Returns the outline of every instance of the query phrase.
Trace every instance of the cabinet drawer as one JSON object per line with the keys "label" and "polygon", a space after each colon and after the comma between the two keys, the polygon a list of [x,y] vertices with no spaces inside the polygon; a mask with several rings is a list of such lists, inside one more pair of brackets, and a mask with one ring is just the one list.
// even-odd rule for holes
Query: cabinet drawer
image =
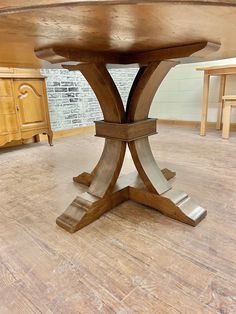
{"label": "cabinet drawer", "polygon": [[9,79],[0,79],[0,96],[12,96],[12,87],[11,80]]}
{"label": "cabinet drawer", "polygon": [[11,114],[7,115],[0,115],[0,133],[13,133],[19,130],[18,125],[17,118],[15,114]]}
{"label": "cabinet drawer", "polygon": [[12,97],[0,97],[0,114],[8,114],[15,113],[15,105],[14,101]]}

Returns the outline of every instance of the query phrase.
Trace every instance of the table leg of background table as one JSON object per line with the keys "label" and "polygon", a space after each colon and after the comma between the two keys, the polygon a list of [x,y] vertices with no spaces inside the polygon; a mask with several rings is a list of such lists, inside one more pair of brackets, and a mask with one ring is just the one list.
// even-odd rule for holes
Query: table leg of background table
{"label": "table leg of background table", "polygon": [[222,138],[227,139],[229,138],[230,128],[231,109],[232,109],[231,105],[226,100],[225,102],[223,112],[223,125],[222,134]]}
{"label": "table leg of background table", "polygon": [[220,83],[219,98],[218,106],[217,117],[216,129],[220,130],[222,126],[222,121],[223,105],[223,100],[222,98],[225,94],[226,79],[226,75],[222,75],[220,79]]}
{"label": "table leg of background table", "polygon": [[203,95],[202,110],[201,121],[200,134],[201,136],[205,136],[206,134],[207,114],[208,116],[208,107],[209,89],[209,85],[210,77],[208,74],[204,74],[204,78]]}

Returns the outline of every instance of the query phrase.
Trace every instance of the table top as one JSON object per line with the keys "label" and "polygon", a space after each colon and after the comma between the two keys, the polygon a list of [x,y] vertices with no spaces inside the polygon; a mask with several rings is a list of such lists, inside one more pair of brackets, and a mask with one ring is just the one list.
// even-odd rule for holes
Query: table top
{"label": "table top", "polygon": [[0,66],[25,67],[42,67],[46,65],[34,55],[34,50],[43,49],[51,47],[65,47],[74,49],[82,53],[90,52],[97,53],[120,55],[151,51],[163,48],[178,46],[207,41],[221,44],[221,48],[208,58],[212,60],[232,57],[236,57],[236,42],[234,38],[236,31],[236,0],[230,0],[151,0],[125,0],[82,0],[78,1],[62,0],[53,1],[49,0],[30,1],[20,0],[0,1]]}

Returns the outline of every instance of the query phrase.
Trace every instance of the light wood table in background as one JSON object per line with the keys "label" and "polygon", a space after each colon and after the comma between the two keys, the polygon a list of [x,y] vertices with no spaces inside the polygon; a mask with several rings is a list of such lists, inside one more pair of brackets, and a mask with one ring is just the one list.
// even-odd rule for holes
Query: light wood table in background
{"label": "light wood table in background", "polygon": [[[169,181],[175,174],[168,169],[160,170],[152,153],[148,137],[156,132],[156,124],[154,119],[148,119],[149,110],[154,96],[161,83],[170,70],[180,62],[219,59],[236,56],[236,43],[233,39],[236,32],[236,4],[234,0],[119,0],[82,0],[78,1],[64,0],[48,0],[30,1],[21,0],[0,1],[0,39],[2,44],[0,48],[0,65],[19,67],[44,67],[63,63],[63,67],[73,71],[81,71],[98,98],[105,120],[96,123],[96,135],[105,138],[104,150],[99,161],[91,173],[85,172],[74,178],[75,181],[89,186],[88,191],[78,196],[57,220],[57,224],[70,232],[74,232],[97,219],[105,212],[127,200],[132,200],[153,208],[168,216],[193,226],[197,225],[206,215],[206,210],[199,206],[184,192],[174,190]],[[138,63],[140,67],[130,92],[125,111],[120,95],[114,82],[107,69],[106,64],[133,64]],[[119,178],[127,146],[130,150],[138,173]]]}
{"label": "light wood table in background", "polygon": [[199,71],[204,71],[204,79],[203,92],[202,111],[201,120],[200,135],[205,137],[206,133],[206,129],[208,112],[209,94],[210,76],[219,76],[220,78],[219,100],[218,105],[217,120],[216,125],[216,129],[220,130],[222,125],[223,100],[222,98],[225,94],[226,79],[227,75],[236,75],[236,64],[231,64],[233,65],[214,66],[208,67],[201,67],[196,69]]}

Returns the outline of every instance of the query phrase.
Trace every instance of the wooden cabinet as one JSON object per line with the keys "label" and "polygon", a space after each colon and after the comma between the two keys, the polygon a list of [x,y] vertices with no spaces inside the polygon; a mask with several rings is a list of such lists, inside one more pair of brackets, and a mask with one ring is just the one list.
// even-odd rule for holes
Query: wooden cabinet
{"label": "wooden cabinet", "polygon": [[42,133],[48,135],[49,144],[52,145],[52,134],[48,109],[47,96],[46,91],[45,78],[41,76],[38,70],[31,70],[0,68],[0,146],[2,146],[13,141],[23,141],[27,139],[34,138],[38,142],[38,135]]}

